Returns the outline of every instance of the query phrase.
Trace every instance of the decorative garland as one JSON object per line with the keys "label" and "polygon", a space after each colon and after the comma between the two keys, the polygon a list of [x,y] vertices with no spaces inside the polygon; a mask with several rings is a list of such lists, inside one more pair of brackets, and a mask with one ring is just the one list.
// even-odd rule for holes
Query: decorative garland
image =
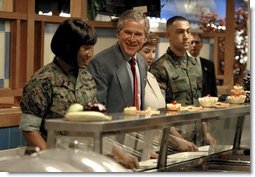
{"label": "decorative garland", "polygon": [[[248,15],[247,6],[248,5],[244,4],[235,12],[235,27],[236,31],[235,36],[235,56],[233,76],[234,78],[234,83],[238,83],[238,84],[242,85],[242,82],[244,74],[246,68],[246,64],[248,59],[248,36],[247,29]],[[218,15],[215,13],[207,13],[209,14],[202,15],[200,19],[200,28],[203,32],[207,33],[214,32],[221,32],[225,31],[225,19],[217,19]],[[224,50],[225,40],[226,39],[222,38],[219,41],[219,47],[218,45],[219,52],[218,61],[219,59],[220,67],[220,71],[223,75],[224,71]]]}

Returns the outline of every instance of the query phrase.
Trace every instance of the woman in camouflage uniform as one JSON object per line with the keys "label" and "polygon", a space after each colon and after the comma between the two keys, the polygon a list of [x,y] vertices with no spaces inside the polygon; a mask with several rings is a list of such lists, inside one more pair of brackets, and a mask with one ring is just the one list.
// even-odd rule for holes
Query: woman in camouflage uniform
{"label": "woman in camouflage uniform", "polygon": [[68,19],[61,23],[55,33],[51,42],[51,50],[55,55],[54,60],[37,71],[26,84],[23,90],[20,104],[22,112],[21,120],[19,126],[22,130],[25,138],[30,146],[36,146],[43,150],[47,147],[46,140],[47,132],[44,127],[45,119],[58,118],[63,118],[70,105],[74,103],[81,103],[84,107],[90,102],[96,102],[96,85],[91,75],[87,69],[86,64],[92,55],[92,49],[97,40],[97,37],[94,29],[82,21],[77,19]]}

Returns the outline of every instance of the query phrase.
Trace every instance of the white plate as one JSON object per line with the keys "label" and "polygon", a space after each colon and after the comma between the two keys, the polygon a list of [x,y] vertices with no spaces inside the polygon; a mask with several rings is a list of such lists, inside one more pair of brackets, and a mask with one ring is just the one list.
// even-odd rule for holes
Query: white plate
{"label": "white plate", "polygon": [[245,102],[246,96],[245,95],[241,95],[237,97],[233,96],[229,96],[227,97],[227,101],[232,104],[243,104]]}
{"label": "white plate", "polygon": [[206,152],[204,151],[208,152],[210,147],[210,145],[208,145],[199,147],[198,148],[199,151],[203,151]]}
{"label": "white plate", "polygon": [[[170,155],[167,156],[167,163],[168,165],[181,162],[184,161],[193,159],[208,155],[208,152],[203,151],[199,152],[199,151],[197,152],[182,152]],[[154,168],[157,166],[157,159],[150,159],[148,160],[139,162],[140,167],[141,169]]]}
{"label": "white plate", "polygon": [[207,153],[211,154],[220,152],[228,150],[233,149],[233,145],[211,145],[209,148],[209,152]]}
{"label": "white plate", "polygon": [[155,159],[150,159],[148,160],[139,162],[140,168],[144,169],[149,168],[153,168],[157,166],[157,161],[159,160]]}
{"label": "white plate", "polygon": [[71,121],[107,121],[111,120],[111,117],[104,114],[100,112],[92,111],[81,111],[79,112],[67,112],[65,116],[65,119]]}
{"label": "white plate", "polygon": [[191,159],[201,157],[209,154],[207,153],[209,152],[203,151],[198,151],[196,152],[183,152],[170,155],[168,155],[168,159]]}

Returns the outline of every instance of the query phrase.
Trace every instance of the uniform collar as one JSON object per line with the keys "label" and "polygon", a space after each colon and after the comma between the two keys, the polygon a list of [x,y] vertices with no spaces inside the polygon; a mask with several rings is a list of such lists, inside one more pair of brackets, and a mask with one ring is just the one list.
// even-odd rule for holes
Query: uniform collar
{"label": "uniform collar", "polygon": [[63,72],[67,74],[70,73],[75,73],[73,74],[77,75],[78,71],[75,72],[75,71],[72,66],[71,66],[66,63],[61,59],[59,57],[55,57],[53,61],[54,63],[60,67]]}
{"label": "uniform collar", "polygon": [[166,52],[170,60],[173,64],[174,67],[176,68],[181,66],[181,62],[185,60],[186,60],[185,62],[187,61],[187,57],[189,57],[186,52],[185,55],[180,57],[180,56],[175,55],[175,53],[169,48],[171,47],[168,47],[167,52]]}

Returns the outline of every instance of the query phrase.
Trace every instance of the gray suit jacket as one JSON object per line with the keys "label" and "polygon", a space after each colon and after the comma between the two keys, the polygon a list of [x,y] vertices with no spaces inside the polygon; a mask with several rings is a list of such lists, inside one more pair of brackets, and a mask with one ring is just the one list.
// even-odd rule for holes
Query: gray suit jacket
{"label": "gray suit jacket", "polygon": [[[111,113],[118,112],[123,112],[124,108],[128,106],[133,106],[133,96],[131,82],[129,74],[126,66],[128,61],[124,57],[118,44],[116,44],[111,47],[104,50],[93,57],[88,65],[88,69],[93,76],[95,80],[97,87],[97,97],[98,101],[106,106],[107,112]],[[141,109],[144,109],[144,99],[145,89],[147,74],[147,64],[146,62],[139,53],[137,56],[138,67],[139,66],[141,86]]]}

